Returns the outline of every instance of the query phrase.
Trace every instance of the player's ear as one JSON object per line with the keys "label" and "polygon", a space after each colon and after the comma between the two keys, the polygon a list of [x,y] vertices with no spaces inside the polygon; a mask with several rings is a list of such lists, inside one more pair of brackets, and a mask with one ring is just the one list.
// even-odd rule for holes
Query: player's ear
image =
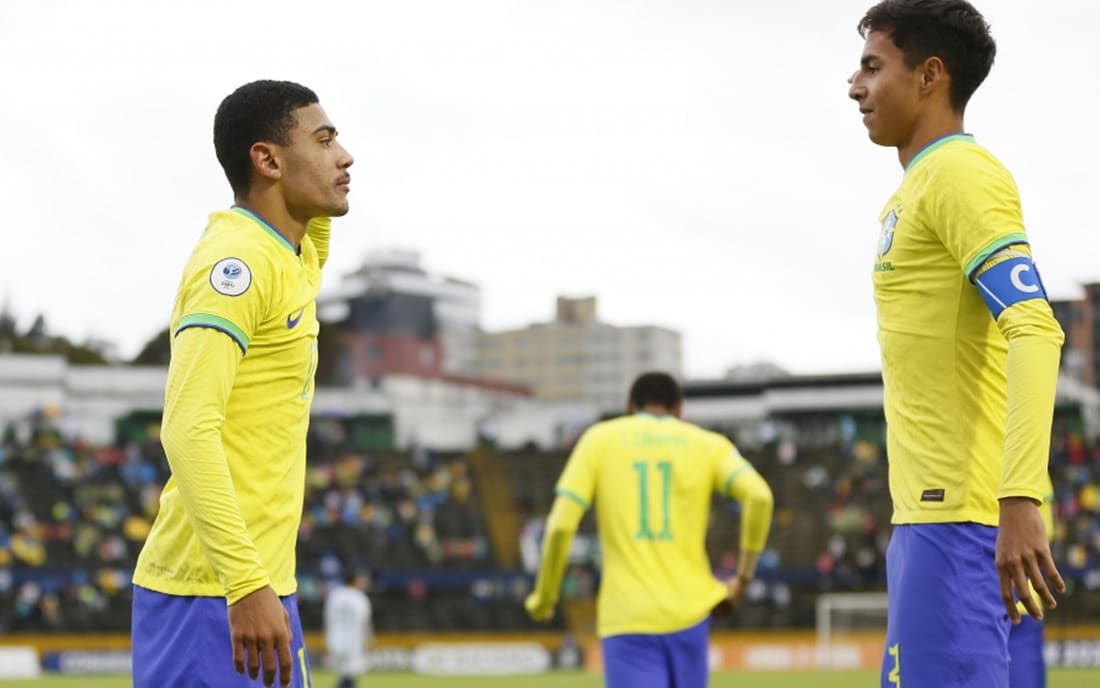
{"label": "player's ear", "polygon": [[256,142],[251,147],[249,152],[253,167],[257,175],[273,181],[281,178],[282,174],[282,169],[274,147],[270,144],[265,142]]}
{"label": "player's ear", "polygon": [[923,64],[919,67],[920,87],[922,93],[926,95],[932,92],[935,88],[946,85],[946,80],[947,74],[945,66],[941,58],[933,56],[925,60]]}
{"label": "player's ear", "polygon": [[672,407],[671,412],[674,417],[678,419],[682,419],[683,406],[683,402],[679,401]]}

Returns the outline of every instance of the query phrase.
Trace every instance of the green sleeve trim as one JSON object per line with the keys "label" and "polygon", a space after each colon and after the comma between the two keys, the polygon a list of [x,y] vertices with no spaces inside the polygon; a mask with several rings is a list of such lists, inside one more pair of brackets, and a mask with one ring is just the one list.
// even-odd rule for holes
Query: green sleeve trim
{"label": "green sleeve trim", "polygon": [[1027,236],[1023,233],[1016,233],[997,239],[992,243],[968,263],[964,270],[964,272],[968,280],[973,281],[976,272],[986,261],[991,256],[998,251],[1010,245],[1023,243],[1028,244]]}
{"label": "green sleeve trim", "polygon": [[571,499],[584,509],[589,509],[591,505],[587,501],[577,494],[564,488],[558,487],[555,490],[555,494],[561,497],[565,497]]}
{"label": "green sleeve trim", "polygon": [[722,492],[725,496],[730,494],[730,489],[735,479],[742,473],[747,470],[752,470],[752,465],[746,462],[746,463],[732,470],[723,483],[723,488]]}
{"label": "green sleeve trim", "polygon": [[250,342],[249,338],[239,327],[229,320],[222,317],[210,314],[191,314],[183,317],[176,329],[175,334],[178,335],[182,330],[193,327],[202,327],[220,331],[231,337],[241,349],[242,353],[246,353]]}

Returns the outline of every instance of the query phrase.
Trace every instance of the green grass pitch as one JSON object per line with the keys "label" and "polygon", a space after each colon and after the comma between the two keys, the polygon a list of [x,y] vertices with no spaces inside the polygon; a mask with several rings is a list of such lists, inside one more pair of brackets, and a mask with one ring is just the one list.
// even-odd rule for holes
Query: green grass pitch
{"label": "green grass pitch", "polygon": [[[361,678],[359,688],[597,688],[603,685],[600,677],[592,674],[568,673],[557,673],[537,676],[508,677],[432,677],[401,674],[371,674]],[[795,672],[787,673],[752,672],[713,674],[709,688],[873,688],[878,685],[878,672]],[[127,677],[71,677],[51,676],[29,681],[0,681],[0,688],[14,687],[39,688],[125,688],[131,685]],[[1050,671],[1049,688],[1096,688],[1100,683],[1100,669]],[[313,677],[313,688],[330,688],[336,684],[336,677],[323,672],[316,672]]]}

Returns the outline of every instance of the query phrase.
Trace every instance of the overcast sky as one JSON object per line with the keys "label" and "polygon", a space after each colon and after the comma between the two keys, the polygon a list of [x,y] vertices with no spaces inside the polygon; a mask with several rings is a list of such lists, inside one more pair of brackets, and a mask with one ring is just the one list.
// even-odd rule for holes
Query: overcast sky
{"label": "overcast sky", "polygon": [[[242,2],[0,2],[0,132],[0,201],[7,213],[0,252],[0,300],[6,294],[24,326],[40,311],[57,333],[113,339],[127,357],[167,322],[180,271],[210,212],[233,202],[212,147],[212,118],[219,101],[239,84],[258,78],[292,79],[314,88],[355,159],[350,214],[336,222],[326,281],[332,285],[374,248],[419,249],[429,270],[471,280],[482,286],[484,327],[496,330],[551,318],[555,294],[599,296],[601,317],[615,324],[660,324],[682,331],[689,376],[716,376],[732,365],[767,358],[799,373],[875,369],[878,364],[870,274],[879,227],[875,218],[902,176],[894,151],[871,145],[845,83],[863,48],[855,27],[869,0],[542,2]],[[970,104],[966,128],[1005,162],[1017,179],[1039,267],[1053,298],[1078,297],[1081,282],[1100,281],[1100,232],[1095,217],[1100,175],[1096,170],[1100,8],[1088,0],[989,0],[981,4],[1000,48],[992,74]]]}

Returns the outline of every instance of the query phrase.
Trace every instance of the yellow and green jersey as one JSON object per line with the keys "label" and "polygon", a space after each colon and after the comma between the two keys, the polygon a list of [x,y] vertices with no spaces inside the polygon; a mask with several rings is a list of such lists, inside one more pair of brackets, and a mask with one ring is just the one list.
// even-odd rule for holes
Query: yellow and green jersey
{"label": "yellow and green jersey", "polygon": [[637,414],[596,424],[583,435],[570,458],[556,487],[557,494],[588,508],[594,501],[603,556],[603,574],[597,604],[598,633],[602,637],[627,633],[671,633],[701,622],[726,595],[725,586],[714,577],[704,548],[712,492],[748,499],[745,490],[763,490],[768,508],[757,510],[752,525],[742,529],[742,550],[761,551],[770,525],[771,496],[766,484],[727,438],[671,417]]}
{"label": "yellow and green jersey", "polygon": [[173,340],[162,435],[172,474],[162,493],[159,512],[137,563],[133,582],[151,590],[178,595],[226,596],[230,603],[268,583],[280,596],[295,592],[295,547],[303,503],[307,431],[317,357],[318,324],[315,307],[328,240],[328,225],[312,225],[298,248],[261,218],[237,206],[231,210],[215,212],[184,270],[170,324]]}
{"label": "yellow and green jersey", "polygon": [[[883,371],[885,412],[888,428],[889,480],[896,524],[952,522],[998,523],[998,497],[1023,494],[1038,499],[1044,492],[1040,470],[1045,470],[1060,336],[1031,263],[1016,184],[1004,166],[968,135],[947,136],[926,147],[908,164],[902,183],[880,215],[881,230],[873,276]],[[1011,308],[987,288],[991,306],[983,298],[982,274],[996,262],[988,259],[1009,246],[1017,246],[1024,257],[1002,268],[1012,272],[1001,277],[1014,295]],[[1027,338],[1041,331],[1041,346],[1021,345],[1016,354],[1018,409],[1012,411],[1008,402],[1009,341],[1005,336]],[[1026,360],[1042,362],[1031,367],[1037,377],[1028,379]],[[1006,433],[1017,433],[1006,444]]]}

